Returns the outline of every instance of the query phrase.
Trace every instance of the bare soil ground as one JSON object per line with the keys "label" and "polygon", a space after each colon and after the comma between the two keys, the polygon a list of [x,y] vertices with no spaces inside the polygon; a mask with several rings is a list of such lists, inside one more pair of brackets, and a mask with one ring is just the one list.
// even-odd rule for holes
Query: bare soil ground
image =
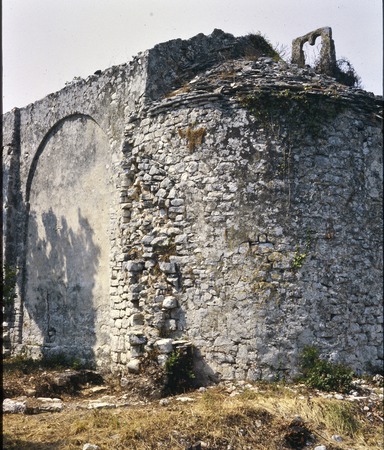
{"label": "bare soil ground", "polygon": [[[383,437],[382,387],[362,383],[352,397],[335,393],[325,394],[309,389],[302,385],[226,383],[160,399],[160,391],[157,376],[127,376],[121,383],[112,378],[104,379],[96,372],[84,370],[49,370],[39,367],[28,368],[5,366],[3,374],[3,398],[19,399],[27,404],[25,414],[4,414],[3,419],[3,449],[14,450],[82,449],[85,443],[97,444],[101,450],[144,449],[176,449],[242,450],[311,449],[324,444],[327,450],[352,450],[383,449]],[[63,407],[61,412],[39,412],[36,403],[40,397],[61,399]]]}

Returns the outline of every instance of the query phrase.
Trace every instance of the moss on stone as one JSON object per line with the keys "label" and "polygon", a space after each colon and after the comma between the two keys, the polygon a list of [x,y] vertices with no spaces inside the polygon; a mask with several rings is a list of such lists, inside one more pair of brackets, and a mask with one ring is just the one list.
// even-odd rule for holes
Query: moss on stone
{"label": "moss on stone", "polygon": [[282,125],[289,129],[291,133],[299,134],[301,136],[309,135],[313,137],[319,137],[325,124],[335,118],[345,108],[339,96],[335,95],[328,91],[321,92],[307,91],[306,90],[300,91],[287,89],[279,90],[264,90],[260,89],[255,91],[250,95],[241,97],[240,101],[243,107],[247,108],[262,126],[269,132],[275,133],[280,131],[280,127],[274,126],[277,124]]}

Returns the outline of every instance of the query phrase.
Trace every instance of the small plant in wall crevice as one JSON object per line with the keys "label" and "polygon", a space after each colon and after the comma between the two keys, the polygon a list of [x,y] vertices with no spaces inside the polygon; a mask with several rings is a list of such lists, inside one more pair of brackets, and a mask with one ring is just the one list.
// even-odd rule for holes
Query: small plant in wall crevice
{"label": "small plant in wall crevice", "polygon": [[203,141],[203,138],[207,130],[203,127],[199,128],[194,128],[193,126],[189,126],[184,130],[180,128],[178,129],[178,133],[181,138],[185,138],[187,141],[190,152],[193,152],[197,146],[201,145]]}
{"label": "small plant in wall crevice", "polygon": [[293,270],[297,270],[303,267],[305,261],[309,254],[310,249],[311,245],[311,231],[307,229],[307,235],[304,248],[305,249],[301,249],[299,245],[296,245],[296,250],[295,248],[294,256],[292,262],[292,268]]}
{"label": "small plant in wall crevice", "polygon": [[8,265],[4,265],[2,268],[2,280],[1,284],[2,292],[2,306],[12,306],[13,302],[16,297],[15,291],[17,274],[17,269]]}
{"label": "small plant in wall crevice", "polygon": [[175,394],[191,389],[194,383],[195,377],[193,369],[193,347],[182,347],[180,348],[176,348],[169,356],[165,365],[165,369],[167,377],[167,381],[164,388],[165,394]]}

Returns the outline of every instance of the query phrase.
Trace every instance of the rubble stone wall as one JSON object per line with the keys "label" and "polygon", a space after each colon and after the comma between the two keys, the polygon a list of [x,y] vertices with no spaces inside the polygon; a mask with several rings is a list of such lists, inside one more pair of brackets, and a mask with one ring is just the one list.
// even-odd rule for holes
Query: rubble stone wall
{"label": "rubble stone wall", "polygon": [[20,268],[15,308],[8,310],[9,340],[13,349],[27,348],[32,352],[71,352],[118,373],[139,370],[141,359],[153,348],[162,364],[175,346],[187,342],[195,347],[196,371],[201,380],[274,378],[296,374],[300,351],[307,345],[316,345],[326,357],[362,372],[382,363],[382,140],[377,98],[363,91],[339,85],[334,79],[261,55],[251,41],[216,31],[210,36],[199,35],[189,41],[170,41],[140,55],[131,63],[78,82],[42,101],[4,116],[6,185],[5,247],[7,260]]}

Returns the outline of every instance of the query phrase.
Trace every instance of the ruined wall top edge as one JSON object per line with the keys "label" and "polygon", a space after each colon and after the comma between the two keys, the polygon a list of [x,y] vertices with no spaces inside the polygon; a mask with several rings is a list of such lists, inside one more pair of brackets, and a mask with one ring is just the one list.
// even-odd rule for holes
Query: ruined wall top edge
{"label": "ruined wall top edge", "polygon": [[[230,60],[241,59],[256,59],[263,56],[270,56],[267,42],[260,35],[256,41],[253,35],[235,37],[231,34],[215,29],[212,34],[208,35],[201,33],[187,40],[176,39],[155,45],[152,49],[141,52],[129,62],[111,67],[103,71],[99,70],[85,79],[76,77],[62,89],[47,96],[22,108],[15,108],[3,115],[3,124],[5,128],[16,110],[29,112],[35,108],[52,109],[65,105],[65,111],[60,114],[84,113],[82,103],[97,105],[102,101],[111,101],[116,100],[116,94],[123,101],[127,95],[134,99],[135,109],[163,97],[168,93],[189,81],[198,74],[217,64]],[[360,92],[372,97],[373,94],[359,90]],[[287,64],[287,70],[291,65]]]}
{"label": "ruined wall top edge", "polygon": [[[62,101],[71,102],[72,97],[80,98],[85,95],[89,97],[90,90],[99,92],[112,85],[116,90],[129,80],[133,83],[135,78],[146,78],[146,83],[141,90],[140,95],[145,100],[153,100],[161,96],[174,87],[189,79],[198,72],[216,63],[229,58],[245,56],[246,52],[252,53],[252,45],[247,37],[236,38],[232,35],[215,29],[212,34],[207,36],[201,33],[188,40],[176,39],[155,45],[152,49],[138,53],[131,61],[102,70],[98,70],[93,74],[84,79],[76,76],[72,81],[66,83],[65,87],[21,108],[13,108],[21,110],[29,110],[37,107],[50,108]],[[4,113],[4,117],[13,115],[12,111]],[[99,99],[95,97],[95,102]]]}

